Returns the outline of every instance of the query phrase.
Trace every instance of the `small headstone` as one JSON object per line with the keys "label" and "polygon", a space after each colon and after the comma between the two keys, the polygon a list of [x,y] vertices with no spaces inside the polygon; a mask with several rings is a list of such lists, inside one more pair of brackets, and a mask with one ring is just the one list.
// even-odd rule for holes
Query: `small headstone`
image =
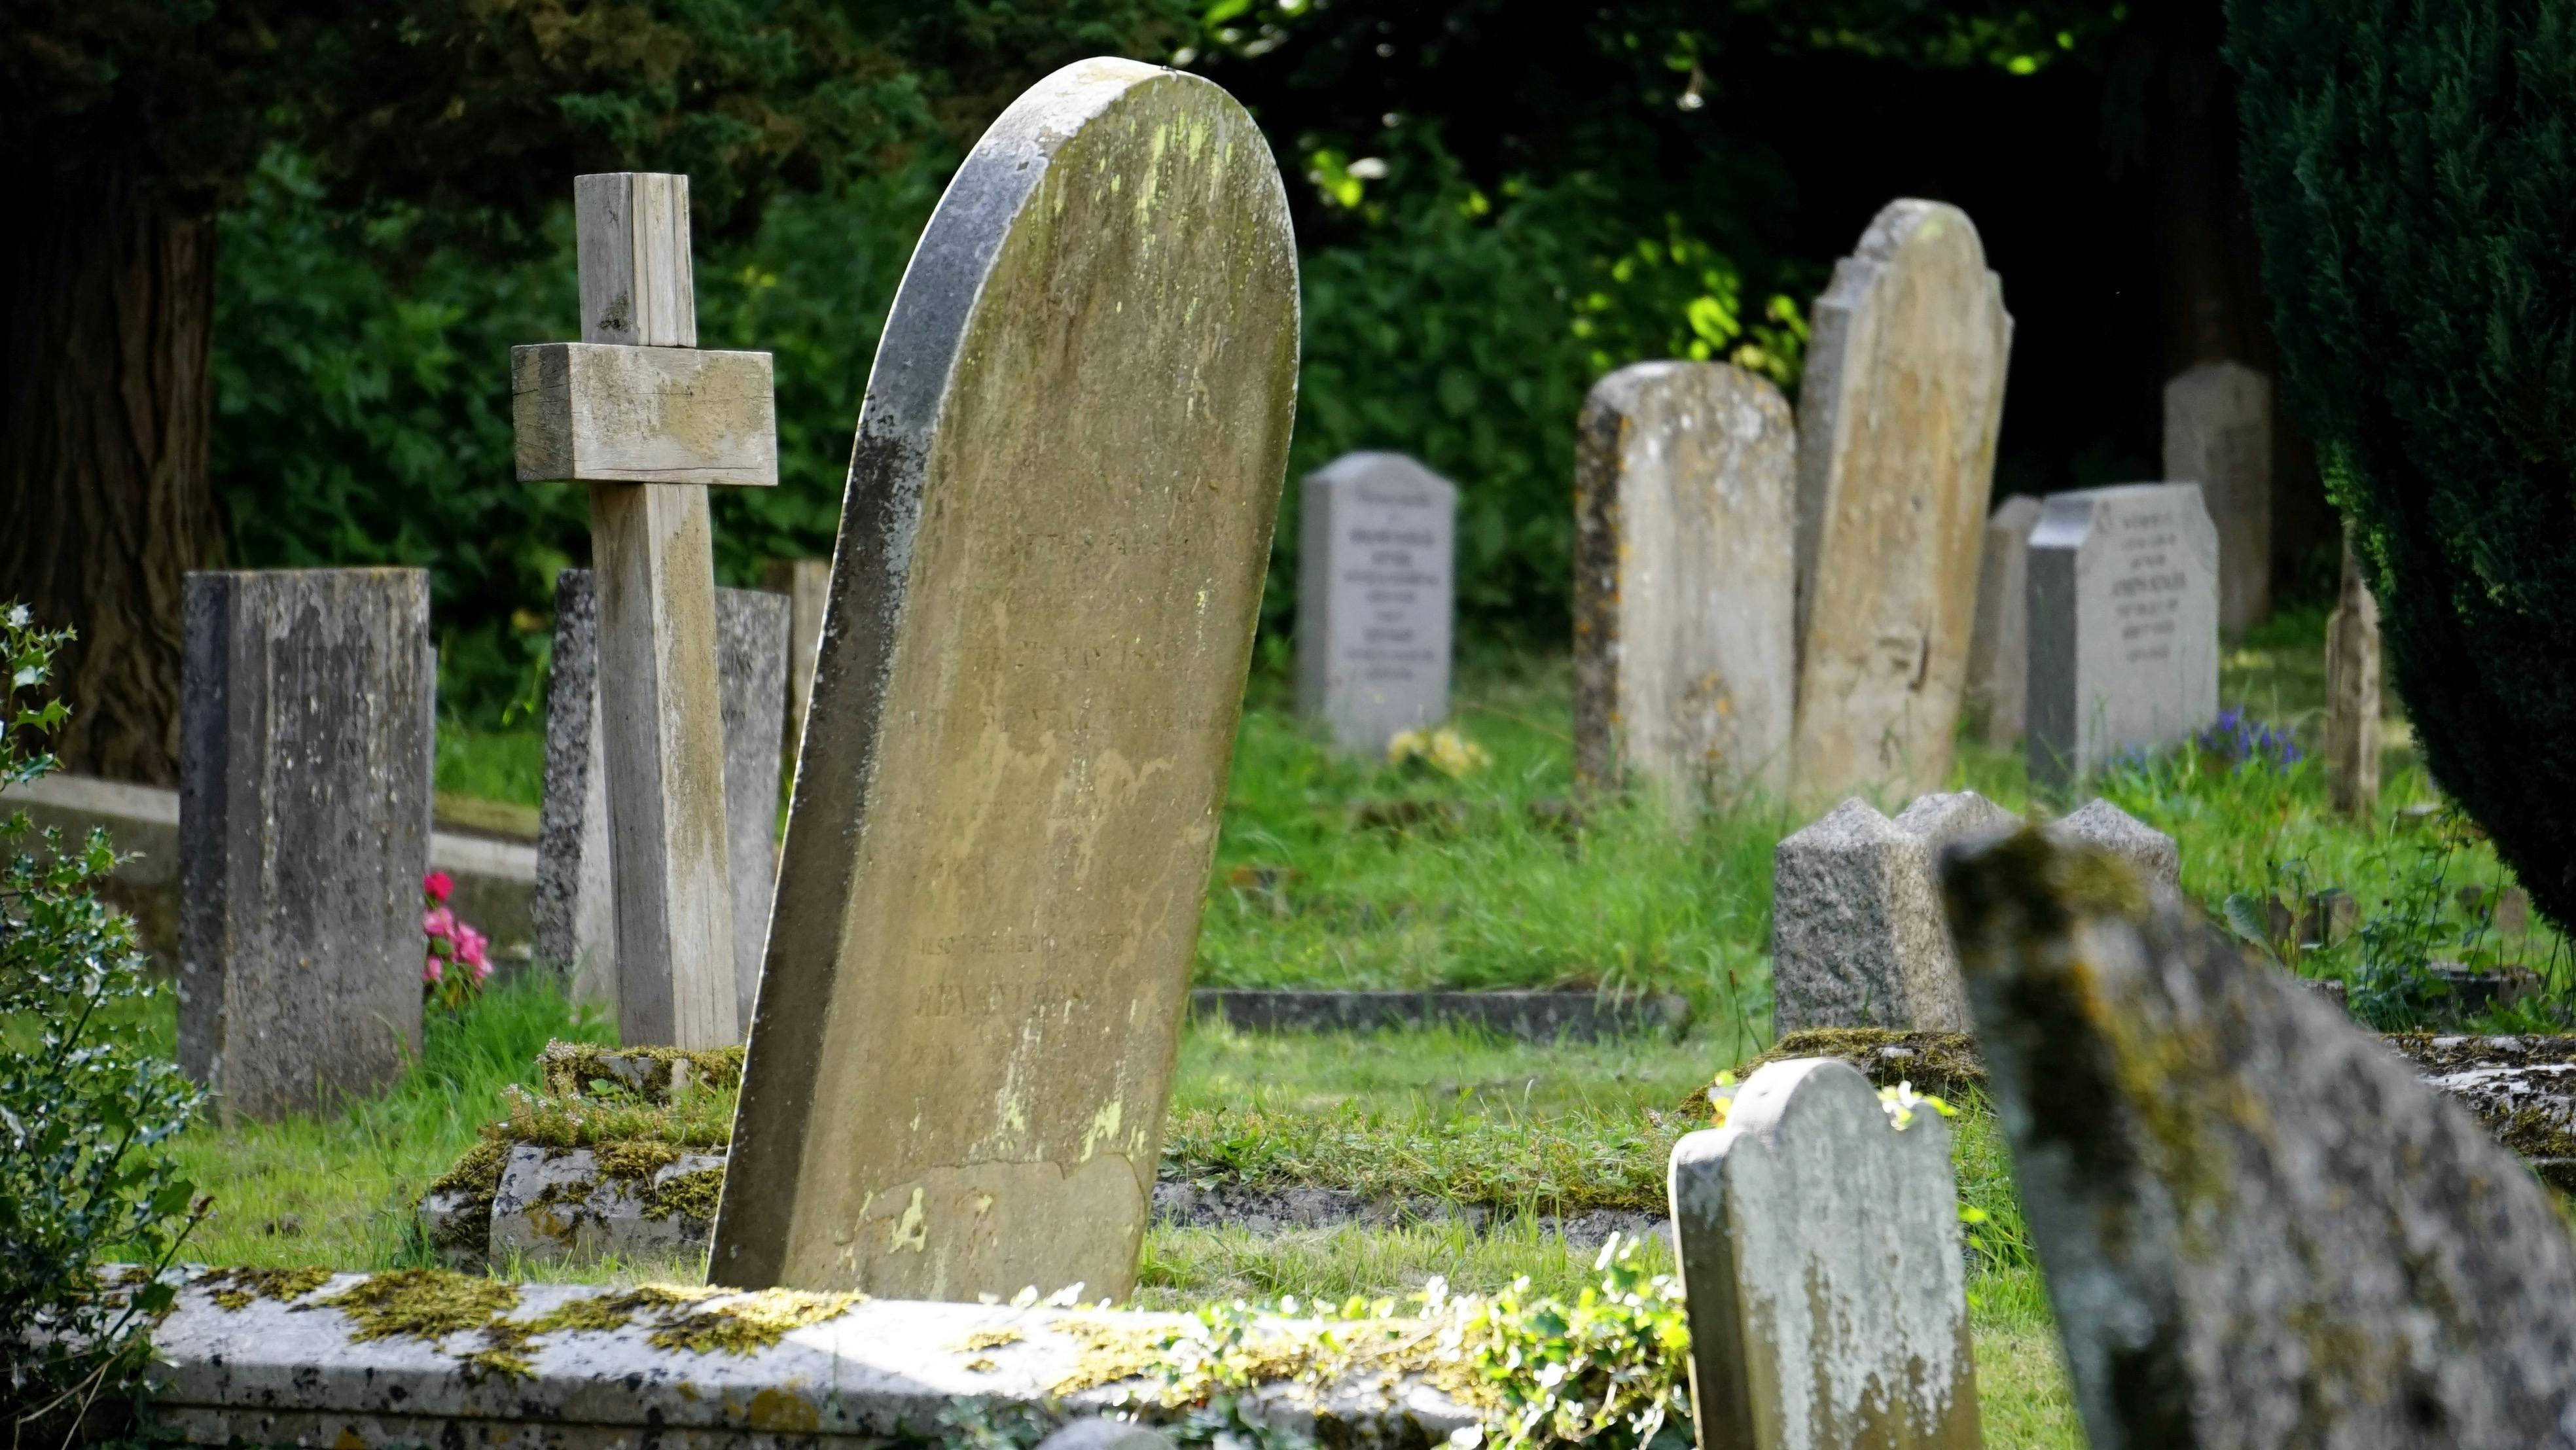
{"label": "small headstone", "polygon": [[2027,683],[2027,565],[2029,536],[2042,512],[2042,500],[2028,495],[2014,495],[1998,505],[1986,524],[1979,578],[1974,632],[1970,649],[1964,703],[1968,729],[1987,744],[2008,747],[2021,739],[2025,726]]}
{"label": "small headstone", "polygon": [[2024,832],[1946,861],[1945,886],[1994,1091],[2090,1444],[2097,1450],[2182,1446],[2564,1446],[2576,1421],[2576,1249],[2549,1193],[2467,1114],[2293,977],[2252,968],[2231,942],[2186,921],[2179,901],[2154,898],[2118,865]]}
{"label": "small headstone", "polygon": [[1107,58],[1063,68],[1013,103],[965,160],[916,250],[888,320],[863,407],[813,701],[784,848],[769,951],[708,1274],[715,1283],[857,1289],[881,1296],[963,1299],[1085,1284],[1084,1297],[1125,1296],[1134,1281],[1290,436],[1298,351],[1297,261],[1284,190],[1266,140],[1240,105],[1204,78]]}
{"label": "small headstone", "polygon": [[802,736],[809,706],[829,586],[831,562],[827,559],[770,560],[764,567],[763,587],[770,592],[786,595],[790,602],[790,657],[785,745],[788,768],[792,775],[796,750]]}
{"label": "small headstone", "polygon": [[2027,750],[2030,778],[2041,789],[2062,790],[2126,751],[2155,751],[2188,739],[2218,716],[2217,539],[2195,484],[2136,484],[2052,495],[2030,537]]}
{"label": "small headstone", "polygon": [[1297,635],[1299,712],[1325,724],[1338,747],[1381,755],[1398,732],[1438,724],[1448,716],[1454,602],[1455,486],[1401,453],[1350,453],[1302,482]]}
{"label": "small headstone", "polygon": [[2101,848],[2128,864],[2142,878],[2170,891],[2179,891],[2179,847],[2173,838],[2140,821],[2107,800],[2097,798],[2049,826],[2049,834],[2062,845],[2087,844]]}
{"label": "small headstone", "polygon": [[1656,788],[1677,810],[1750,789],[1778,795],[1787,788],[1795,684],[1793,543],[1796,434],[1791,409],[1770,381],[1726,364],[1652,362],[1616,371],[1593,388],[1579,426],[1576,488],[1575,759],[1578,777],[1611,788],[1632,775]]}
{"label": "small headstone", "polygon": [[1933,1108],[1914,1106],[1900,1129],[1866,1078],[1844,1061],[1811,1058],[1773,1063],[1755,1072],[1733,1099],[1724,1128],[1688,1134],[1673,1148],[1669,1195],[1691,1326],[1690,1377],[1699,1444],[1753,1450],[1827,1450],[1866,1445],[1938,1450],[1976,1450],[1983,1445],[1948,1131]]}
{"label": "small headstone", "polygon": [[2015,817],[1975,792],[1923,796],[1892,821],[1864,801],[1850,798],[1823,818],[1782,840],[1775,852],[1774,939],[1775,1033],[1822,1027],[1878,1027],[1902,1030],[1967,1031],[1969,1024],[1938,895],[1933,863],[1944,844],[2009,827]]}
{"label": "small headstone", "polygon": [[424,891],[430,842],[435,672],[428,630],[428,574],[409,568],[188,574],[183,595],[183,698],[181,707],[179,1065],[215,1093],[224,1118],[271,1119],[388,1085],[421,1050]]}
{"label": "small headstone", "polygon": [[1950,770],[1973,624],[1985,508],[1990,494],[2012,324],[1970,218],[1947,204],[1901,199],[1882,210],[1818,303],[1801,393],[1797,538],[1799,670],[1793,773],[1800,798],[1821,801],[1882,784],[1910,792],[1934,788]]}
{"label": "small headstone", "polygon": [[[570,970],[574,998],[617,1012],[621,1002],[609,842],[608,797],[598,719],[596,604],[591,571],[569,568],[558,575],[545,782],[534,915],[537,957]],[[718,588],[715,597],[732,911],[733,975],[736,1005],[745,1024],[758,983],[771,907],[789,638],[788,600],[765,592]]]}
{"label": "small headstone", "polygon": [[2218,537],[2219,623],[2228,630],[2240,630],[2269,616],[2272,388],[2269,376],[2238,362],[2202,363],[2168,381],[2164,391],[2163,477],[2199,484]]}
{"label": "small headstone", "polygon": [[2380,764],[2381,660],[2378,613],[2349,537],[2344,544],[2338,601],[2328,621],[2326,670],[2327,710],[2324,756],[2330,801],[2335,809],[2356,819],[2373,819],[2378,805]]}

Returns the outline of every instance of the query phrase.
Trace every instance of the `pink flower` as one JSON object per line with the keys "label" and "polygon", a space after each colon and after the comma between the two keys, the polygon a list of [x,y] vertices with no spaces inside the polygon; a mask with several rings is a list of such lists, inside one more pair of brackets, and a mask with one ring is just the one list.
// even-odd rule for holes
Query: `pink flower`
{"label": "pink flower", "polygon": [[489,940],[480,932],[468,925],[460,923],[455,926],[454,938],[456,959],[462,964],[480,967],[487,966],[486,950]]}
{"label": "pink flower", "polygon": [[451,938],[458,926],[449,908],[441,906],[423,912],[422,927],[425,934],[433,938]]}
{"label": "pink flower", "polygon": [[423,888],[427,895],[437,902],[444,903],[449,900],[453,889],[453,880],[449,873],[441,871],[432,871],[423,878]]}
{"label": "pink flower", "polygon": [[423,973],[423,982],[434,985],[443,981],[443,964],[441,959],[435,952],[426,955]]}
{"label": "pink flower", "polygon": [[485,961],[478,961],[472,965],[473,980],[477,986],[482,985],[490,976],[492,969],[491,965]]}

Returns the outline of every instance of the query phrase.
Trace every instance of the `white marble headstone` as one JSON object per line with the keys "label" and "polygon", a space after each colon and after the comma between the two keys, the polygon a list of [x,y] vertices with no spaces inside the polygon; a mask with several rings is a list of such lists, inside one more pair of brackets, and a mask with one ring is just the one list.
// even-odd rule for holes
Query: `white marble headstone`
{"label": "white marble headstone", "polygon": [[2053,789],[2069,785],[2125,751],[2159,749],[2184,740],[2213,721],[2218,710],[2219,540],[2196,483],[2124,485],[2052,495],[2029,541],[2028,763],[2033,784]]}
{"label": "white marble headstone", "polygon": [[1448,714],[1454,597],[1455,487],[1413,459],[1390,452],[1351,453],[1304,479],[1302,495],[1298,638],[1299,711],[1326,724],[1342,748],[1378,753],[1401,731],[1439,724]]}

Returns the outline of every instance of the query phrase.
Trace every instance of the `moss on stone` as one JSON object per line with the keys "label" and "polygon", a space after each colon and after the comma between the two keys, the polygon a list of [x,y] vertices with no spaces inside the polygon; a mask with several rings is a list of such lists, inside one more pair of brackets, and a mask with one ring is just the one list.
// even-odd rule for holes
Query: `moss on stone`
{"label": "moss on stone", "polygon": [[632,1182],[648,1182],[659,1171],[677,1162],[683,1155],[681,1148],[668,1143],[648,1140],[628,1140],[597,1145],[593,1151],[601,1180],[620,1180]]}
{"label": "moss on stone", "polygon": [[744,1052],[740,1046],[699,1050],[660,1046],[618,1047],[551,1040],[538,1059],[539,1079],[548,1095],[559,1097],[591,1097],[593,1083],[608,1082],[646,1102],[663,1105],[697,1090],[731,1093],[739,1089]]}
{"label": "moss on stone", "polygon": [[194,1286],[213,1290],[210,1297],[218,1307],[236,1312],[263,1298],[280,1302],[295,1300],[327,1283],[335,1271],[324,1268],[257,1268],[238,1267],[215,1269],[198,1275],[190,1281]]}
{"label": "moss on stone", "polygon": [[673,1176],[650,1188],[644,1195],[643,1208],[647,1216],[677,1218],[696,1226],[712,1225],[724,1187],[724,1170],[720,1167],[711,1167]]}
{"label": "moss on stone", "polygon": [[507,1162],[510,1143],[485,1137],[477,1142],[428,1188],[429,1195],[454,1194],[462,1196],[459,1208],[441,1226],[434,1247],[444,1249],[481,1249],[488,1241],[488,1228],[494,1199]]}
{"label": "moss on stone", "polygon": [[789,1332],[838,1317],[869,1298],[863,1293],[810,1293],[781,1289],[770,1289],[748,1293],[665,1317],[648,1339],[651,1344],[665,1350],[746,1355],[774,1346]]}
{"label": "moss on stone", "polygon": [[338,1308],[352,1323],[351,1340],[360,1342],[395,1337],[411,1337],[434,1341],[454,1333],[482,1328],[516,1307],[520,1299],[516,1287],[492,1279],[433,1269],[405,1269],[378,1273],[335,1296],[313,1302],[315,1307]]}
{"label": "moss on stone", "polygon": [[[1910,1082],[1916,1091],[1962,1103],[1987,1091],[1987,1075],[1974,1038],[1965,1033],[1904,1031],[1878,1028],[1811,1028],[1792,1032],[1734,1074],[1738,1084],[1772,1062],[1828,1056],[1849,1063],[1880,1088]],[[1682,1110],[1703,1119],[1711,1115],[1711,1103],[1705,1091],[1693,1094]]]}

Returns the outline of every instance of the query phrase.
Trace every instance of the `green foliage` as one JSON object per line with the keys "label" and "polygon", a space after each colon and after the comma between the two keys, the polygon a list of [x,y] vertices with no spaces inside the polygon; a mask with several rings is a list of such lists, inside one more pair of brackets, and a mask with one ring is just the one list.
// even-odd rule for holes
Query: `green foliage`
{"label": "green foliage", "polygon": [[[114,1393],[141,1361],[137,1329],[172,1299],[170,1286],[155,1281],[121,1297],[101,1295],[95,1267],[110,1255],[165,1268],[204,1207],[170,1163],[167,1141],[185,1127],[202,1096],[134,1025],[134,1013],[161,993],[147,981],[129,918],[102,905],[95,890],[117,863],[103,831],[74,846],[52,830],[33,840],[25,814],[14,812],[0,827],[0,1093],[0,1327],[0,1374],[6,1375],[12,1434],[68,1426],[102,1392]],[[36,629],[23,605],[0,609],[0,784],[21,784],[44,775],[55,763],[37,747],[69,714],[59,699],[37,704],[54,654],[70,635]]]}
{"label": "green foliage", "polygon": [[2576,217],[2563,200],[2576,180],[2576,5],[2563,0],[2471,0],[2440,6],[2391,6],[2371,0],[2231,0],[2229,56],[2243,76],[2244,157],[2291,408],[2320,446],[2335,502],[2353,524],[2381,610],[2387,659],[2433,777],[2487,830],[2543,911],[2560,924],[2576,923],[2576,595],[2576,559],[2568,525],[2576,427]]}

